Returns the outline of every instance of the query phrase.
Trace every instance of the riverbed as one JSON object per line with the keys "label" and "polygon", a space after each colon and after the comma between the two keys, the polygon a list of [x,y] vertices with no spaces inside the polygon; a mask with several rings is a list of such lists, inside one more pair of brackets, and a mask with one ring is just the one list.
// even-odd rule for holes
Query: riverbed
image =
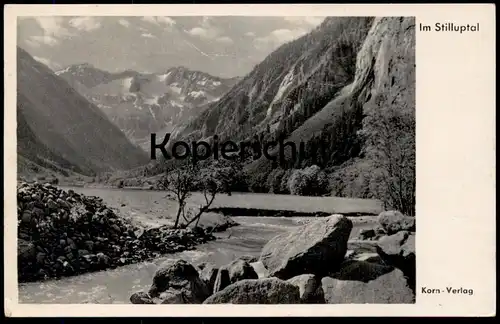
{"label": "riverbed", "polygon": [[[40,282],[23,283],[19,285],[19,303],[50,303],[65,304],[98,303],[104,304],[115,303],[121,304],[130,303],[129,298],[132,293],[148,289],[151,284],[153,276],[156,270],[165,260],[181,258],[194,264],[208,261],[220,266],[227,264],[239,256],[248,255],[258,256],[263,246],[274,236],[310,221],[312,217],[272,217],[238,216],[233,218],[239,225],[221,233],[216,233],[217,240],[199,246],[194,250],[167,255],[150,262],[144,262],[108,270],[59,279]],[[71,188],[76,191],[88,195],[94,195],[102,197],[107,204],[125,214],[143,221],[152,222],[170,222],[163,216],[166,209],[159,201],[165,193],[143,191],[131,192],[107,191],[99,189]],[[354,239],[361,228],[373,227],[374,217],[354,217],[355,228],[350,236]],[[351,244],[357,244],[354,240]]]}

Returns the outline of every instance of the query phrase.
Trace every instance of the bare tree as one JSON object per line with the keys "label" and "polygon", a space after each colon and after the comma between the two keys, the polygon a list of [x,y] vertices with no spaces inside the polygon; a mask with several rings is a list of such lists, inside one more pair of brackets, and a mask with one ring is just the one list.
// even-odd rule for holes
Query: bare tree
{"label": "bare tree", "polygon": [[[172,194],[177,202],[178,206],[177,212],[175,218],[174,228],[185,228],[196,222],[194,227],[197,227],[201,217],[210,207],[214,201],[217,194],[221,192],[229,192],[225,177],[222,177],[225,173],[211,166],[202,170],[195,163],[188,163],[183,167],[166,173],[162,179],[158,183],[160,188]],[[200,191],[203,195],[204,200],[196,212],[192,215],[188,208],[187,199],[191,196],[193,191]],[[184,219],[184,223],[180,225],[181,217]]]}
{"label": "bare tree", "polygon": [[188,167],[187,169],[181,168],[166,173],[158,183],[158,187],[163,190],[169,193],[173,194],[174,198],[177,202],[178,206],[177,212],[175,218],[174,228],[178,228],[181,214],[185,217],[186,200],[190,197],[193,190],[193,185],[195,181],[195,173]]}

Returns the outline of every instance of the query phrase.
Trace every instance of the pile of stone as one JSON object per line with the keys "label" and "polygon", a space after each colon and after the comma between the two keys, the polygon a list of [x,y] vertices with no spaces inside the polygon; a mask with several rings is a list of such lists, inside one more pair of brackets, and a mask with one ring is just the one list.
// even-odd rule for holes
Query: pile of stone
{"label": "pile of stone", "polygon": [[169,261],[160,267],[154,276],[151,288],[146,292],[137,292],[131,296],[130,301],[135,304],[212,304],[219,303],[242,304],[282,304],[305,303],[311,304],[338,303],[415,303],[415,294],[412,285],[415,254],[414,243],[414,221],[397,212],[385,212],[379,215],[379,224],[385,233],[376,244],[376,252],[368,252],[348,251],[348,241],[353,225],[350,219],[341,215],[333,215],[329,217],[312,221],[290,232],[281,234],[270,240],[263,249],[258,260],[247,257],[240,258],[225,266],[218,268],[209,263],[194,266],[183,260]]}
{"label": "pile of stone", "polygon": [[150,229],[141,228],[116,215],[114,211],[106,206],[101,198],[78,194],[71,190],[66,191],[47,183],[20,183],[17,190],[18,208],[18,273],[20,281],[29,281],[73,275],[81,273],[106,269],[151,259],[164,254],[178,252],[193,248],[197,245],[216,238],[202,229],[173,229],[166,226]]}

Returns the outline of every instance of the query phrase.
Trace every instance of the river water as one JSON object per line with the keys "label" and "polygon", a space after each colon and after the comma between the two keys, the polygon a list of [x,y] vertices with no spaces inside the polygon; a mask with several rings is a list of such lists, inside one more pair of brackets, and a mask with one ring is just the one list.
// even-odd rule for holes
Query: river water
{"label": "river water", "polygon": [[240,225],[232,228],[225,232],[216,234],[218,240],[198,246],[196,250],[182,252],[164,256],[153,261],[124,266],[119,268],[69,277],[57,280],[50,280],[43,282],[24,283],[19,285],[19,303],[55,303],[62,304],[85,303],[130,303],[129,298],[132,293],[142,290],[147,290],[151,284],[153,275],[160,264],[168,259],[176,259],[181,258],[194,264],[206,261],[212,262],[220,266],[230,262],[240,255],[259,255],[262,247],[269,239],[278,234],[300,224],[302,219],[298,217],[290,218],[260,217],[233,217]]}
{"label": "river water", "polygon": [[[220,266],[227,264],[240,256],[247,255],[259,256],[263,246],[273,237],[311,220],[311,217],[273,217],[240,216],[232,218],[240,224],[224,232],[215,234],[218,239],[198,246],[195,250],[166,255],[151,262],[145,262],[125,266],[113,269],[54,280],[19,284],[19,303],[45,303],[68,304],[95,303],[106,304],[115,303],[119,304],[130,303],[129,298],[134,292],[147,290],[151,284],[154,273],[165,260],[181,258],[194,264],[208,261]],[[161,217],[169,207],[160,203],[164,193],[149,191],[128,191],[101,189],[79,188],[70,188],[77,192],[89,195],[99,196],[111,207],[116,209],[119,213],[138,219],[146,223],[161,222]],[[350,237],[355,236],[359,229],[372,226],[372,222],[370,218],[366,221],[358,217]]]}

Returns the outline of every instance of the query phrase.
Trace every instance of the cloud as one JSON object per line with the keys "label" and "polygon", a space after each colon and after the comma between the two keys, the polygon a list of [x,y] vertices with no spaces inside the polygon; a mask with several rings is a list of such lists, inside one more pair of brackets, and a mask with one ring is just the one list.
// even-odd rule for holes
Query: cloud
{"label": "cloud", "polygon": [[50,60],[46,58],[35,56],[33,56],[34,59],[41,63],[46,65],[53,70],[57,70],[61,68],[61,65],[57,64],[57,63]]}
{"label": "cloud", "polygon": [[161,25],[172,26],[176,24],[175,20],[167,16],[147,16],[140,18],[144,21],[158,25]]}
{"label": "cloud", "polygon": [[31,36],[26,42],[29,45],[33,47],[38,47],[43,44],[50,46],[54,46],[58,44],[62,38],[68,38],[75,35],[62,25],[65,23],[63,17],[33,17],[42,31],[42,35]]}
{"label": "cloud", "polygon": [[326,17],[311,16],[305,17],[295,16],[292,16],[288,17],[284,17],[285,20],[291,23],[297,24],[300,25],[305,25],[316,26],[322,23],[325,18]]}
{"label": "cloud", "polygon": [[118,23],[121,25],[125,27],[129,27],[130,26],[130,22],[125,19],[120,19],[119,18]]}
{"label": "cloud", "polygon": [[71,34],[67,28],[63,27],[63,23],[64,21],[62,17],[36,17],[34,18],[42,30],[43,30],[44,34],[55,36],[67,36]]}
{"label": "cloud", "polygon": [[248,32],[243,35],[250,37],[254,37],[257,35],[253,32]]}
{"label": "cloud", "polygon": [[299,28],[291,30],[292,29],[278,29],[273,31],[267,36],[254,39],[255,46],[259,49],[266,49],[270,47],[276,47],[282,44],[296,39],[306,34],[307,30]]}
{"label": "cloud", "polygon": [[41,43],[49,46],[54,46],[58,44],[59,40],[53,36],[47,35],[43,35],[45,36],[31,36],[26,42],[30,45],[34,47],[40,47]]}
{"label": "cloud", "polygon": [[210,34],[208,30],[200,27],[195,27],[188,31],[189,34],[193,36],[197,36],[201,38],[209,38]]}
{"label": "cloud", "polygon": [[226,36],[221,36],[223,37],[218,37],[216,40],[217,42],[226,44],[230,44],[234,43],[232,39],[230,37]]}
{"label": "cloud", "polygon": [[141,37],[148,38],[156,38],[156,36],[155,36],[150,33],[143,33],[142,32]]}
{"label": "cloud", "polygon": [[93,17],[78,17],[70,20],[68,23],[72,27],[81,31],[87,31],[87,32],[95,30],[100,28],[101,24],[97,18]]}

